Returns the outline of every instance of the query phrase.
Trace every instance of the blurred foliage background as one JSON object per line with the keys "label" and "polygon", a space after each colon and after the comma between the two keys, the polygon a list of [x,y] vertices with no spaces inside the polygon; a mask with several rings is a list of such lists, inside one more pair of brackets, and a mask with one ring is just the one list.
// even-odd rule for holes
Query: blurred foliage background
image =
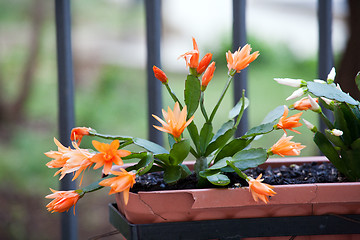
{"label": "blurred foliage background", "polygon": [[[47,213],[45,206],[49,200],[43,198],[50,192],[49,187],[58,189],[58,178],[53,176],[55,170],[48,169],[45,165],[49,160],[43,153],[52,150],[56,150],[53,137],[57,137],[57,82],[56,49],[54,15],[54,5],[52,1],[40,0],[25,1],[21,0],[0,1],[0,183],[0,204],[2,208],[0,215],[0,235],[2,239],[60,239],[59,215]],[[146,123],[148,113],[146,108],[145,37],[145,21],[143,1],[78,0],[72,2],[73,52],[74,65],[76,125],[91,127],[102,133],[128,135],[147,138]],[[246,95],[250,98],[250,127],[259,124],[269,111],[280,105],[287,104],[284,99],[291,94],[293,89],[277,85],[273,80],[274,77],[287,77],[311,80],[317,77],[317,52],[301,58],[282,42],[273,43],[254,35],[250,32],[248,40],[254,51],[259,50],[261,55],[249,68],[249,88]],[[182,96],[186,70],[183,60],[175,60],[179,55],[192,48],[191,35],[197,39],[202,56],[207,52],[212,52],[217,65],[215,75],[206,92],[206,106],[211,107],[217,99],[226,80],[226,67],[225,52],[231,48],[231,26],[226,26],[219,34],[210,36],[220,40],[214,46],[208,39],[198,38],[196,32],[184,33],[179,31],[164,20],[164,59],[171,59],[161,63],[170,80],[170,84],[178,96]],[[79,223],[79,239],[85,239],[113,230],[107,219],[107,204],[114,199],[104,190],[95,193],[77,204]],[[308,146],[303,152],[303,156],[317,155],[318,151],[312,142],[311,133],[304,127],[300,127],[301,135],[296,135],[294,140]],[[215,124],[219,127],[227,118],[227,114],[232,105],[232,95],[230,91],[223,104]],[[257,145],[269,148],[283,133],[279,131],[258,141]],[[84,181],[84,185],[97,178],[102,173],[98,172],[93,173],[87,172]],[[316,124],[317,120],[313,114],[305,112],[303,117]],[[174,105],[164,90],[164,107]],[[180,34],[187,41],[177,44],[173,41]],[[90,147],[90,139],[84,139],[84,147]],[[335,63],[341,58],[341,52],[336,52]],[[163,12],[167,11],[165,3]],[[176,67],[169,61],[177,63]]]}

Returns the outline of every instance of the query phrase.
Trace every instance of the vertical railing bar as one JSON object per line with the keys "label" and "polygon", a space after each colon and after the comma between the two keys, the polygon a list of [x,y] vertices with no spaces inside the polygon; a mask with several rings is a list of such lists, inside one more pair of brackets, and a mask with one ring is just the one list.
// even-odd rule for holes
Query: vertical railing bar
{"label": "vertical railing bar", "polygon": [[163,143],[163,134],[152,126],[157,124],[156,120],[150,115],[154,114],[161,117],[162,99],[161,82],[155,78],[152,69],[154,65],[161,68],[160,51],[161,29],[161,0],[145,0],[146,16],[146,27],[147,49],[147,82],[148,116],[148,138],[152,141],[162,145]]}
{"label": "vertical railing bar", "polygon": [[[319,35],[319,41],[318,64],[318,79],[326,80],[327,76],[331,69],[334,63],[333,62],[332,36],[332,0],[318,0],[318,13]],[[333,118],[331,111],[325,108],[322,108],[326,116],[331,119]],[[325,129],[326,127],[324,123],[320,120],[320,129]]]}
{"label": "vertical railing bar", "polygon": [[[232,45],[233,51],[237,50],[239,47],[243,47],[246,43],[247,39],[246,32],[246,0],[233,0],[233,47]],[[239,101],[242,95],[242,91],[243,89],[247,90],[247,76],[248,74],[247,69],[243,69],[240,74],[235,74],[234,83],[234,96],[233,100],[235,105]],[[234,136],[240,136],[244,134],[248,129],[248,114],[247,110],[245,110],[238,128]],[[246,92],[247,97],[249,92]]]}
{"label": "vertical railing bar", "polygon": [[[71,36],[71,19],[70,0],[56,0],[55,3],[56,42],[57,48],[58,87],[58,97],[59,105],[58,109],[59,133],[59,141],[66,146],[71,146],[70,137],[70,132],[74,125],[74,115],[73,66],[72,59]],[[64,240],[73,240],[77,239],[77,220],[72,210],[61,214],[61,238]],[[75,189],[75,182],[71,181],[72,177],[73,176],[67,175],[61,180],[60,186],[61,190],[66,190]]]}

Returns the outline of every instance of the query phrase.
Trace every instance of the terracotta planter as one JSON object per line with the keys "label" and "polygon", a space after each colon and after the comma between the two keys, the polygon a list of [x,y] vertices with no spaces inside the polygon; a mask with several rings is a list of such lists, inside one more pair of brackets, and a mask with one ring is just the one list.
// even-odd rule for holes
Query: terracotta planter
{"label": "terracotta planter", "polygon": [[[122,194],[117,194],[116,200],[119,210],[126,218],[130,223],[139,224],[170,222],[224,219],[248,218],[271,217],[298,216],[305,216],[331,214],[360,214],[360,182],[353,182],[351,183],[332,183],[310,184],[276,185],[275,190],[278,194],[272,197],[269,204],[265,204],[261,202],[255,202],[252,198],[247,187],[234,189],[199,189],[167,191],[140,192],[136,194],[130,192],[130,198],[128,204],[124,206]],[[274,166],[288,165],[293,163],[300,164],[304,162],[321,162],[328,161],[323,157],[310,157],[306,158],[269,159],[266,164]]]}

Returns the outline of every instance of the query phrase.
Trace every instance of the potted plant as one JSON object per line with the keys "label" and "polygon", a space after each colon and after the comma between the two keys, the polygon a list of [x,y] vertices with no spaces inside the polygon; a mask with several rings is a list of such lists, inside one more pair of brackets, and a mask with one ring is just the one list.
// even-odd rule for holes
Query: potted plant
{"label": "potted plant", "polygon": [[[305,81],[301,79],[283,79],[279,78],[275,80],[282,84],[299,88],[286,99],[290,100],[304,95],[308,93],[308,96],[301,99],[290,106],[292,109],[304,111],[310,110],[318,114],[326,125],[327,128],[322,132],[316,127],[308,121],[304,120],[306,125],[314,134],[314,141],[320,150],[332,163],[339,171],[352,181],[359,181],[360,177],[360,111],[359,109],[360,103],[349,95],[343,92],[339,84],[335,84],[334,81],[336,75],[335,68],[332,68],[328,76],[326,81],[317,79],[310,81]],[[322,108],[330,109],[331,113],[330,118],[325,115]],[[356,83],[360,88],[360,71],[355,78]],[[317,103],[321,102],[323,107]]]}
{"label": "potted plant", "polygon": [[[329,184],[312,184],[306,185],[296,184],[289,186],[273,186],[262,182],[262,175],[250,176],[245,170],[268,164],[279,164],[277,160],[267,160],[271,155],[288,156],[297,156],[305,146],[292,141],[293,136],[287,136],[289,131],[298,132],[295,128],[301,126],[299,113],[289,116],[288,106],[279,106],[269,113],[260,125],[251,129],[241,137],[232,138],[244,112],[249,104],[244,91],[241,99],[229,113],[229,119],[215,132],[213,128],[213,121],[234,76],[246,67],[259,56],[259,52],[251,53],[251,47],[247,44],[233,53],[227,52],[228,79],[217,102],[209,113],[205,106],[205,95],[207,86],[211,80],[216,69],[211,53],[207,53],[201,60],[196,41],[193,38],[193,49],[180,56],[185,59],[189,72],[185,81],[184,100],[180,100],[172,90],[166,74],[154,65],[154,76],[161,81],[174,101],[174,107],[162,111],[164,120],[158,116],[153,115],[163,126],[153,126],[159,130],[168,133],[169,147],[164,147],[144,139],[127,136],[118,136],[101,134],[90,128],[81,127],[73,129],[71,133],[73,148],[63,146],[55,139],[58,150],[44,153],[53,160],[46,165],[50,168],[60,168],[55,174],[60,174],[60,179],[67,174],[74,173],[74,180],[92,166],[96,169],[103,167],[104,177],[91,185],[71,191],[54,191],[46,198],[55,198],[47,205],[48,211],[61,212],[69,210],[81,198],[87,193],[106,187],[110,187],[110,194],[116,193],[118,208],[131,223],[149,223],[230,218],[237,218],[324,214],[328,211],[330,205],[340,203],[345,208],[334,213],[354,213],[353,206],[359,211],[360,195],[354,194],[346,197],[349,204],[345,204],[345,190],[350,188],[354,191],[360,191],[360,183],[353,183],[349,186],[340,185],[337,190],[329,190]],[[139,177],[147,173],[158,172],[163,173],[163,181],[170,186],[187,179],[192,173],[191,169],[195,172],[197,189],[191,189],[172,191],[139,192],[135,193],[129,192]],[[251,144],[256,138],[274,131],[284,131],[284,135],[273,144],[264,148],[252,148]],[[106,143],[93,140],[94,150],[79,148],[83,136],[95,136],[112,142]],[[243,181],[232,188],[227,187],[230,183],[230,174],[238,176]],[[190,166],[183,161],[190,155],[195,159],[194,164]],[[194,115],[199,110],[203,123],[201,128]],[[141,148],[138,152],[124,149],[130,145],[135,145]],[[183,132],[186,128],[189,134],[189,139],[184,137]],[[328,161],[321,157],[320,162]],[[331,194],[331,200],[325,197]],[[334,191],[339,193],[334,197]]]}

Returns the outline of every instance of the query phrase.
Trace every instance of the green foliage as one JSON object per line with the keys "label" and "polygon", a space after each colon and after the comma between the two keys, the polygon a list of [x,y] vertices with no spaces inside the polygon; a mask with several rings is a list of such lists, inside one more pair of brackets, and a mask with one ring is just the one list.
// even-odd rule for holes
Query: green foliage
{"label": "green foliage", "polygon": [[190,141],[186,139],[187,140],[183,140],[174,144],[171,149],[170,152],[169,159],[170,157],[170,164],[173,165],[178,165],[182,163],[188,155],[190,150]]}
{"label": "green foliage", "polygon": [[178,165],[174,166],[172,165],[170,166],[166,166],[168,167],[164,168],[164,181],[169,184],[177,182],[182,176],[182,167]]}
{"label": "green foliage", "polygon": [[326,98],[335,100],[340,102],[344,102],[348,103],[352,105],[358,105],[358,102],[353,99],[352,97],[347,94],[336,88],[334,84],[324,84],[316,82],[312,82],[311,81],[307,82],[307,87],[309,91],[310,92],[316,96],[321,97],[326,97]]}
{"label": "green foliage", "polygon": [[273,121],[273,122],[262,124],[258,126],[252,128],[246,133],[244,137],[254,137],[258,135],[262,135],[271,132],[274,128],[278,121]]}
{"label": "green foliage", "polygon": [[232,109],[229,113],[229,119],[233,119],[237,117],[241,112],[242,111],[247,108],[248,108],[248,107],[250,103],[249,99],[245,98],[245,105],[243,106],[242,100],[241,98],[238,102]]}
{"label": "green foliage", "polygon": [[204,156],[207,156],[217,150],[222,148],[229,140],[231,138],[232,138],[236,130],[233,125],[233,121],[231,120],[230,120],[221,127],[207,147]]}
{"label": "green foliage", "polygon": [[[213,128],[211,123],[205,123],[202,128],[200,132],[200,142],[199,155],[203,155],[205,152],[208,146],[214,135],[212,131],[213,131]],[[190,128],[189,131],[191,131]]]}
{"label": "green foliage", "polygon": [[206,177],[208,181],[212,183],[214,185],[221,186],[225,186],[229,184],[230,182],[230,180],[226,175],[219,173],[212,175]]}
{"label": "green foliage", "polygon": [[[324,97],[328,99],[326,102],[323,98],[322,101],[324,105],[333,112],[334,121],[332,122],[324,115],[320,106],[312,110],[321,116],[328,128],[323,133],[314,128],[310,130],[315,132],[313,139],[320,150],[333,164],[337,169],[351,180],[356,181],[360,179],[360,156],[358,147],[360,142],[360,120],[359,101],[352,98],[349,94],[345,93],[333,83],[333,79],[332,78],[323,83],[312,81],[308,81],[306,84],[306,90],[317,98]],[[355,80],[358,81],[358,75]]]}
{"label": "green foliage", "polygon": [[322,153],[327,157],[340,172],[346,172],[347,170],[345,165],[343,164],[338,152],[333,146],[329,140],[325,137],[325,135],[320,132],[316,132],[314,136],[314,141],[317,145]]}
{"label": "green foliage", "polygon": [[[144,152],[146,153],[141,153],[141,157],[139,162],[137,164],[130,167],[125,170],[130,171],[136,170],[139,175],[142,175],[150,171],[152,168],[154,162],[154,158],[153,154],[149,152]],[[132,154],[134,158],[139,157],[135,155],[137,154]]]}
{"label": "green foliage", "polygon": [[[50,172],[44,164],[50,160],[41,153],[56,148],[48,136],[57,136],[56,60],[53,41],[54,37],[53,20],[50,13],[46,26],[37,77],[34,85],[32,94],[26,106],[26,124],[18,128],[13,138],[8,144],[1,144],[0,175],[4,184],[12,178],[12,183],[24,190],[40,191],[47,192],[50,185],[57,189],[58,177],[52,177],[56,170]],[[145,71],[137,68],[123,67],[105,62],[101,62],[88,73],[79,67],[76,72],[76,110],[76,126],[89,126],[99,130],[104,133],[117,133],[146,138],[146,121],[147,117],[145,93],[146,92]],[[316,73],[316,65],[314,60],[299,60],[285,48],[276,49],[264,42],[250,38],[253,49],[260,50],[261,56],[253,63],[249,72],[249,88],[248,92],[251,97],[250,122],[252,126],[257,124],[263,113],[271,109],[276,101],[281,101],[287,94],[270,81],[275,74],[286,75],[294,75],[301,73],[303,78]],[[74,2],[73,9],[75,26],[80,26],[86,23],[86,29],[96,30],[96,25],[101,24],[102,29],[114,31],[125,25],[131,17],[131,22],[142,25],[143,19],[142,9],[131,9],[119,14],[119,8],[115,7],[110,3],[92,1],[89,5],[84,0]],[[27,51],[25,46],[14,45],[13,49],[4,56],[3,69],[4,78],[12,81],[5,81],[6,92],[14,93],[18,84],[13,77],[18,75]],[[8,23],[20,29],[28,22],[27,12],[30,4],[15,0],[15,1],[1,1],[1,21],[5,30]],[[214,55],[217,67],[216,74],[226,74],[226,66],[224,53],[231,48],[229,38]],[[233,155],[232,149],[245,147],[250,143],[246,140],[229,139],[228,144],[221,148],[221,154],[214,155],[216,159],[220,159],[227,155]],[[231,95],[227,95],[220,111],[225,114],[219,114],[212,124],[215,132],[222,123],[228,120],[227,110],[233,107]],[[208,106],[213,106],[223,82],[217,79],[210,83],[206,91]],[[175,88],[180,90],[184,85],[183,76],[173,72],[169,72]],[[267,101],[268,92],[276,89],[276,93],[272,101]],[[92,147],[89,139],[83,138],[82,147],[87,148]],[[192,130],[191,140],[198,141],[199,134]],[[266,145],[265,137],[251,144]],[[189,128],[196,128],[195,124],[190,124]],[[30,176],[25,182],[23,176]],[[95,7],[97,11],[90,11]],[[310,151],[308,155],[315,154]],[[15,176],[13,172],[20,173]],[[102,175],[99,171],[95,174]],[[302,71],[305,67],[308,71]],[[33,186],[38,186],[35,190]]]}
{"label": "green foliage", "polygon": [[267,159],[267,152],[265,149],[259,148],[255,148],[257,149],[253,149],[243,150],[239,152],[233,156],[233,163],[237,168],[241,170],[245,170],[249,168],[253,168],[258,166],[259,165],[264,163]]}
{"label": "green foliage", "polygon": [[[187,111],[185,119],[185,107],[171,88],[168,82],[163,83],[172,100],[176,102],[180,109],[174,109],[172,113],[168,112],[163,114],[166,122],[161,124],[170,132],[179,130],[183,124],[195,115],[199,107],[204,118],[204,122],[199,133],[194,119],[188,127],[189,135],[193,141],[191,146],[190,141],[176,135],[168,137],[170,150],[150,141],[144,139],[122,136],[114,136],[99,134],[91,130],[89,134],[106,139],[117,139],[122,141],[121,146],[135,145],[140,147],[153,154],[145,156],[141,156],[142,153],[132,154],[129,156],[142,157],[139,163],[129,170],[136,170],[139,175],[151,170],[154,163],[164,171],[164,181],[170,184],[175,182],[189,174],[183,167],[183,162],[190,152],[196,159],[194,168],[200,182],[204,182],[199,178],[204,177],[215,185],[225,185],[230,182],[228,178],[221,173],[221,169],[227,167],[229,162],[231,168],[237,168],[236,172],[238,173],[248,168],[257,166],[265,162],[268,157],[267,151],[262,148],[254,148],[243,150],[255,139],[254,137],[272,132],[279,118],[283,113],[284,109],[279,107],[269,113],[261,125],[251,128],[243,137],[237,139],[231,140],[242,117],[244,111],[249,105],[249,100],[245,97],[244,90],[241,100],[228,112],[229,119],[214,133],[214,125],[213,120],[220,106],[233,79],[235,71],[230,71],[228,79],[218,100],[215,104],[209,118],[204,104],[205,96],[205,89],[201,88],[201,82],[195,70],[190,69],[190,73],[185,81],[184,98],[184,102]],[[245,176],[242,172],[240,176]]]}
{"label": "green foliage", "polygon": [[258,166],[258,165],[262,164],[267,160],[268,156],[266,150],[261,148],[255,148],[257,149],[252,148],[247,150],[241,150],[239,151],[231,157],[230,156],[222,158],[210,167],[200,172],[200,176],[205,178],[212,183],[216,185],[222,185],[230,183],[226,181],[227,177],[221,173],[224,172],[239,172],[241,177],[247,176],[240,172],[249,168],[253,168]]}
{"label": "green foliage", "polygon": [[216,156],[214,160],[214,163],[218,162],[219,160],[224,158],[227,157],[232,156],[239,151],[243,150],[245,148],[250,144],[253,139],[236,138],[231,141],[222,148]]}
{"label": "green foliage", "polygon": [[186,81],[185,80],[184,100],[187,107],[188,118],[189,118],[194,115],[199,105],[201,93],[200,86],[200,82],[198,78],[194,76],[190,75],[188,75]]}
{"label": "green foliage", "polygon": [[138,145],[138,146],[142,147],[156,155],[159,154],[166,154],[169,152],[166,149],[159,145],[155,143],[145,139],[135,138],[133,140],[134,144]]}
{"label": "green foliage", "polygon": [[31,4],[30,5],[31,2],[19,0],[13,0],[11,1],[1,1],[0,4],[0,22],[4,23],[5,22],[17,22],[26,23],[27,20],[28,22],[28,17],[27,12],[29,11]]}
{"label": "green foliage", "polygon": [[338,170],[350,179],[354,181],[360,179],[360,164],[359,151],[357,147],[360,140],[360,120],[350,108],[358,108],[358,106],[352,106],[344,102],[340,102],[335,105],[334,114],[334,127],[337,129],[342,131],[342,136],[337,136],[332,134],[331,130],[325,130],[325,135],[317,131],[314,137],[314,141],[317,145],[322,153],[331,161]]}

